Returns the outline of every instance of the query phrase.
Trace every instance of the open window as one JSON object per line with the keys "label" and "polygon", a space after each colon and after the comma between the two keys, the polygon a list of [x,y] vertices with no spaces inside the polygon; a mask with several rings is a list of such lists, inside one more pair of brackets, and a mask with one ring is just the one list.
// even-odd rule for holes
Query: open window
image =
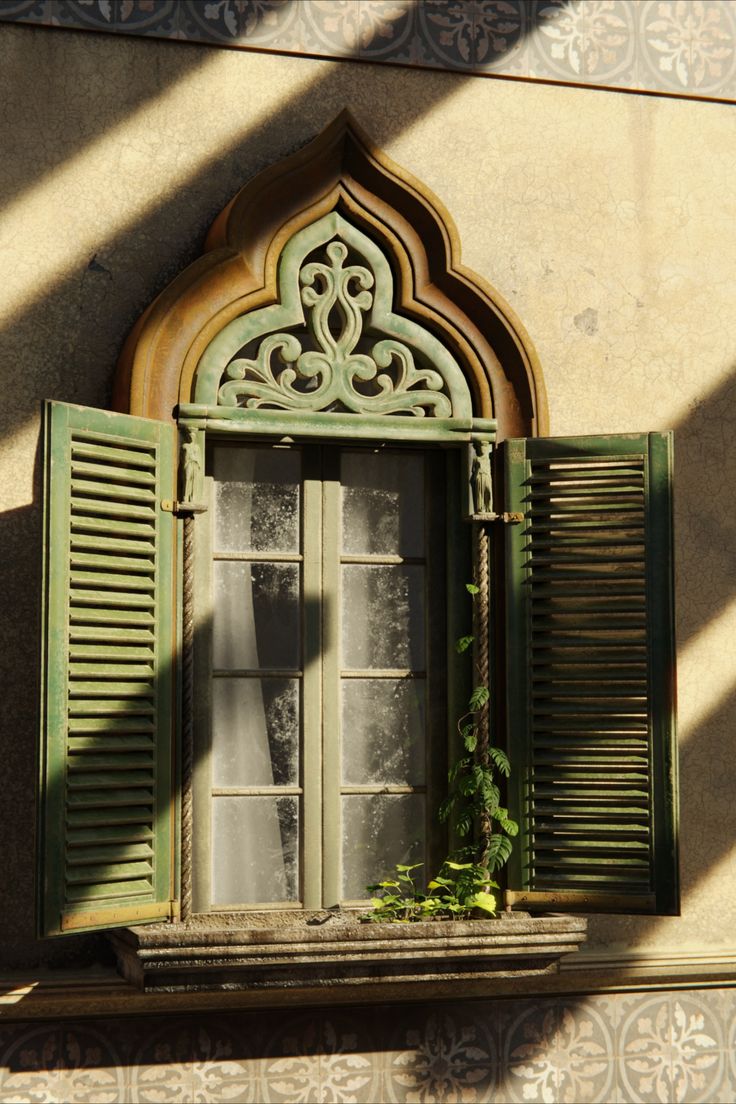
{"label": "open window", "polygon": [[194,820],[210,845],[199,848],[195,874],[195,911],[288,907],[321,908],[365,900],[365,886],[397,862],[435,864],[442,858],[437,810],[444,783],[448,733],[447,702],[446,455],[436,451],[313,444],[268,446],[216,442],[210,452],[212,508],[198,520],[197,551],[203,562],[196,589],[210,596],[209,612],[202,616],[197,691],[211,700],[200,706],[202,759],[195,796]]}
{"label": "open window", "polygon": [[[529,910],[677,911],[671,532],[671,441],[667,434],[557,440],[540,435],[547,427],[541,376],[528,337],[498,295],[455,263],[452,225],[433,197],[394,166],[343,117],[305,149],[249,185],[215,223],[204,260],[182,275],[137,327],[120,364],[116,414],[48,403],[46,423],[46,582],[42,777],[41,929],[46,935],[226,911],[315,909],[357,903],[363,886],[397,861],[437,862],[448,842],[436,816],[468,685],[452,644],[469,626],[465,584],[475,573],[485,589],[480,646],[490,664],[493,741],[507,745],[513,767],[508,804],[522,831],[508,871],[507,902]],[[481,490],[472,458],[492,461]]]}

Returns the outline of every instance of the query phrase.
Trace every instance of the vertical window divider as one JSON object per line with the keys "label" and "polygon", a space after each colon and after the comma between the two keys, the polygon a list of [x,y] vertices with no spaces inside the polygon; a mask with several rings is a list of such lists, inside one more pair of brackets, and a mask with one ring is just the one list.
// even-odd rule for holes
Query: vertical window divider
{"label": "vertical window divider", "polygon": [[303,904],[306,909],[319,909],[323,902],[322,875],[322,821],[321,814],[323,799],[321,730],[323,721],[323,616],[322,612],[323,570],[323,502],[320,453],[316,448],[304,448],[303,533],[302,538],[303,572],[302,690],[303,752],[302,765],[303,807]]}
{"label": "vertical window divider", "polygon": [[322,603],[323,637],[322,658],[324,669],[322,717],[323,743],[323,904],[328,907],[337,904],[342,898],[341,842],[341,783],[342,779],[340,730],[341,718],[340,702],[341,698],[340,672],[341,668],[341,569],[340,560],[341,542],[340,451],[324,452],[322,533],[323,537],[322,562]]}

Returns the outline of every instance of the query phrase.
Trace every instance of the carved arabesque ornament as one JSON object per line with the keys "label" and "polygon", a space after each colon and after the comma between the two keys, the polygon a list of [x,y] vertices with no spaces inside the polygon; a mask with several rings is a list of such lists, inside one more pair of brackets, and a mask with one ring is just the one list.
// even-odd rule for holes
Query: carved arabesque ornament
{"label": "carved arabesque ornament", "polygon": [[[251,179],[219,215],[208,234],[204,255],[182,272],[150,306],[131,333],[118,363],[114,386],[114,408],[155,419],[175,419],[179,408],[192,403],[245,415],[251,398],[272,414],[321,410],[405,414],[415,427],[445,418],[449,401],[452,416],[497,420],[499,438],[543,434],[548,426],[544,385],[533,345],[513,311],[493,287],[460,263],[460,243],[449,213],[427,187],[376,147],[347,112],[343,112],[312,141]],[[367,268],[374,284],[363,287],[357,278],[347,281],[319,334],[317,303],[303,302],[299,273],[306,264],[334,266],[325,249],[333,240],[348,247],[342,269]],[[300,235],[326,225],[324,218],[343,219],[341,229],[330,228],[319,246],[307,246]],[[327,277],[314,272],[313,294],[325,298]],[[284,267],[298,241],[301,254],[295,268]],[[268,358],[265,339],[286,334]],[[353,345],[352,324],[360,326],[360,335]],[[234,367],[239,359],[256,365]]]}
{"label": "carved arabesque ornament", "polygon": [[327,411],[377,415],[400,414],[418,417],[470,417],[471,398],[463,373],[449,351],[425,328],[393,311],[393,277],[388,261],[373,241],[334,211],[295,235],[282,252],[278,277],[279,303],[233,320],[213,341],[203,356],[197,378],[196,401],[206,401],[217,377],[217,405],[309,412]]}

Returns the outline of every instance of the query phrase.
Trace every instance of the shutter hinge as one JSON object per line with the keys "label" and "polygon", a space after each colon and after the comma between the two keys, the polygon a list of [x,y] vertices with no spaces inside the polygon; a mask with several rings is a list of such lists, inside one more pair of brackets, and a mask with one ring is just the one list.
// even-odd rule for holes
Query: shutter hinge
{"label": "shutter hinge", "polygon": [[166,499],[162,499],[160,504],[162,511],[170,513],[179,516],[189,514],[194,514],[206,512],[208,508],[206,503],[200,503],[184,502]]}
{"label": "shutter hinge", "polygon": [[521,524],[524,520],[524,514],[517,512],[505,512],[501,513],[489,512],[472,513],[467,519],[472,522],[488,523],[493,522],[501,522],[505,524]]}

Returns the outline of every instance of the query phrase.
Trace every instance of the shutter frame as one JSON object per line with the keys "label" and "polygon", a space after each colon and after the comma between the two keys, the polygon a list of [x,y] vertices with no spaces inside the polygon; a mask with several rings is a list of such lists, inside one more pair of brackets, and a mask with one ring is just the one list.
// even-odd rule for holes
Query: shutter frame
{"label": "shutter frame", "polygon": [[176,704],[177,521],[160,507],[164,498],[175,499],[177,432],[174,424],[49,401],[44,404],[44,527],[42,608],[41,729],[39,768],[38,926],[41,937],[108,928],[170,918],[177,912],[174,878],[178,799],[173,772]]}
{"label": "shutter frame", "polygon": [[[507,708],[508,737],[512,768],[509,793],[510,814],[521,823],[521,832],[508,867],[508,903],[533,910],[635,912],[677,915],[679,911],[677,777],[677,753],[675,733],[675,661],[672,508],[672,433],[650,433],[638,435],[629,434],[598,437],[512,439],[502,446],[506,511],[524,514],[523,524],[506,526],[505,541]],[[616,571],[613,567],[614,579],[593,583],[593,603],[599,602],[598,615],[581,610],[577,619],[587,618],[589,637],[594,639],[607,618],[600,618],[600,609],[609,602],[619,627],[627,625],[627,618],[643,627],[643,643],[646,655],[646,689],[642,695],[642,670],[635,673],[636,661],[630,657],[636,653],[624,649],[617,654],[629,656],[629,663],[619,664],[625,672],[616,688],[624,701],[644,698],[646,705],[646,745],[647,769],[632,765],[633,761],[643,762],[644,752],[636,749],[635,728],[643,723],[643,706],[637,718],[634,704],[622,707],[628,718],[615,725],[610,721],[615,712],[606,714],[604,702],[595,703],[595,697],[608,698],[610,707],[613,673],[601,684],[596,684],[596,676],[605,667],[595,665],[596,647],[603,648],[606,642],[599,640],[587,648],[588,657],[580,659],[578,675],[585,685],[572,688],[578,699],[572,698],[571,712],[589,695],[593,698],[582,708],[594,719],[579,726],[594,729],[597,721],[599,734],[605,735],[606,727],[621,729],[621,735],[610,734],[611,770],[624,775],[631,770],[630,778],[646,776],[644,782],[621,782],[621,788],[630,785],[632,795],[637,785],[646,785],[648,815],[648,832],[645,856],[649,872],[648,883],[635,892],[636,871],[627,886],[622,875],[620,885],[615,862],[598,882],[594,875],[571,888],[576,879],[574,870],[583,871],[583,865],[574,866],[573,850],[580,862],[590,861],[595,853],[590,839],[581,839],[582,831],[576,835],[574,844],[570,842],[571,833],[556,834],[556,822],[552,814],[537,812],[545,804],[542,796],[536,805],[537,794],[548,794],[554,787],[554,771],[566,769],[568,778],[575,778],[576,795],[584,791],[575,772],[585,769],[574,763],[575,754],[561,746],[566,743],[570,747],[577,740],[577,755],[596,753],[584,747],[585,736],[575,736],[575,721],[568,721],[567,735],[563,738],[565,721],[560,719],[561,712],[558,699],[565,696],[572,697],[569,680],[566,691],[559,685],[560,672],[572,680],[569,670],[562,666],[565,655],[574,656],[574,651],[565,652],[565,633],[575,626],[576,601],[586,605],[585,592],[575,590],[585,584],[585,567],[575,566],[585,559],[575,552],[571,540],[580,538],[580,532],[573,533],[572,528],[582,520],[598,531],[588,535],[602,536],[605,549],[605,527],[600,524],[606,513],[599,511],[599,521],[574,517],[575,506],[557,493],[554,525],[549,516],[551,505],[547,503],[548,517],[544,522],[543,496],[561,488],[573,496],[580,486],[564,486],[564,479],[575,479],[573,474],[565,475],[564,461],[586,465],[611,462],[611,469],[606,469],[614,504],[627,496],[622,489],[627,483],[634,485],[634,478],[623,477],[617,489],[616,467],[623,471],[629,457],[633,458],[632,469],[638,465],[641,471],[640,492],[631,492],[629,522],[622,521],[620,513],[617,523],[612,513],[608,548],[618,548],[609,561],[628,550],[616,540],[616,530],[630,530],[627,535],[619,534],[619,539],[630,539],[631,566],[622,570],[632,576],[626,584],[615,578]],[[613,814],[615,829],[604,841],[611,854],[620,860],[627,852],[620,845],[627,838],[632,848],[642,845],[633,829],[624,835],[623,819],[619,824]],[[545,570],[548,578],[564,564],[564,572],[570,571],[568,591],[574,598],[550,600],[556,585],[540,582]],[[549,871],[555,874],[555,862],[560,876],[560,887],[551,888]],[[555,474],[555,487],[545,488],[545,470]],[[634,535],[636,525],[643,528],[643,557],[637,551],[642,542]],[[636,599],[628,600],[628,595],[644,589],[644,602],[638,606]],[[536,684],[537,698],[533,699],[532,670],[542,673]],[[545,718],[544,688],[540,691],[540,681],[548,683],[547,717]],[[620,746],[622,737],[629,740],[629,764],[624,763],[626,748]],[[545,674],[545,651],[550,663],[557,662],[557,675],[551,665]],[[589,777],[596,776],[596,787],[603,776],[597,766]],[[548,874],[543,878],[536,874],[537,866],[546,867]],[[529,497],[534,486],[541,488],[534,501]],[[600,489],[588,492],[601,503]],[[581,509],[595,512],[595,508],[584,501]],[[537,598],[532,600],[532,579],[535,580]],[[623,641],[626,630],[636,637],[635,629],[621,629]],[[595,469],[588,467],[586,479],[591,479]],[[546,638],[544,628],[535,627],[546,622],[549,627]],[[545,526],[555,529],[557,534],[544,532]],[[555,802],[555,797],[547,798],[547,807]],[[544,736],[544,723],[548,725],[549,735]],[[566,879],[563,863],[569,863]],[[572,556],[566,563],[559,556]],[[531,707],[534,699],[537,703],[537,712]],[[544,760],[545,753],[548,758],[546,774]],[[637,555],[644,566],[637,566]],[[602,841],[599,833],[596,838],[600,846]]]}

